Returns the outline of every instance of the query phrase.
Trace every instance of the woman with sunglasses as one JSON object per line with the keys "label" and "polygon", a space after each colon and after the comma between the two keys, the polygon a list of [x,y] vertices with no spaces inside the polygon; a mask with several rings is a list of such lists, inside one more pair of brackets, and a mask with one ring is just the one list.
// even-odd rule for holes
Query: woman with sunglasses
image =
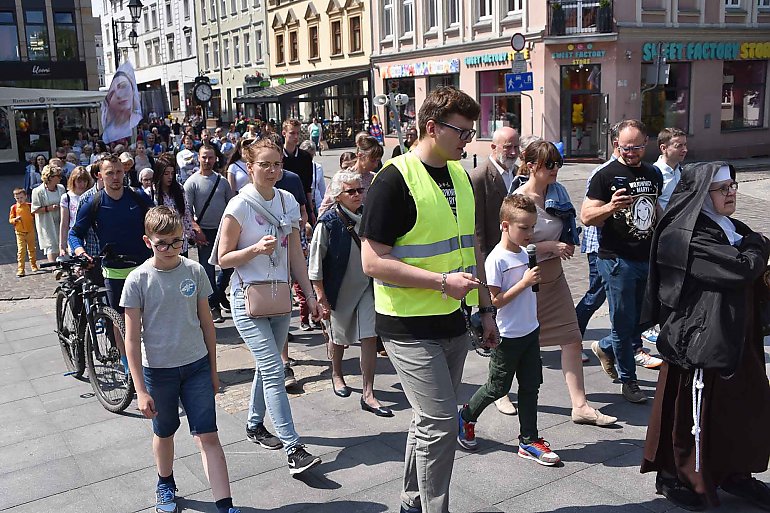
{"label": "woman with sunglasses", "polygon": [[182,185],[178,183],[174,156],[170,153],[162,153],[155,161],[152,176],[153,185],[152,190],[152,198],[157,206],[167,206],[182,218],[184,239],[181,254],[186,257],[189,247],[189,241],[195,238],[194,226],[191,210],[186,198]]}
{"label": "woman with sunglasses", "polygon": [[563,271],[561,261],[571,258],[579,241],[576,226],[576,212],[564,187],[557,182],[558,171],[563,165],[562,157],[553,143],[541,141],[528,145],[522,166],[526,166],[530,179],[514,192],[528,196],[535,201],[538,217],[532,241],[537,246],[537,257],[542,279],[537,297],[537,312],[540,325],[540,347],[560,345],[562,368],[572,404],[571,417],[574,423],[609,427],[618,420],[591,407],[586,401],[582,357],[582,337],[578,326],[571,292]]}
{"label": "woman with sunglasses", "polygon": [[346,384],[342,366],[345,347],[357,341],[361,343],[360,365],[363,383],[360,405],[363,410],[382,417],[392,417],[391,409],[382,406],[374,396],[373,389],[377,355],[377,341],[375,329],[374,291],[371,279],[363,273],[361,258],[360,240],[357,235],[362,215],[362,199],[364,190],[359,174],[350,172],[338,172],[332,179],[328,193],[335,201],[335,205],[320,216],[314,232],[310,248],[309,275],[326,320],[331,318],[330,343],[330,353],[332,372],[332,387],[335,394],[342,398],[350,396],[351,390]]}
{"label": "woman with sunglasses", "polygon": [[[366,192],[374,179],[375,171],[379,168],[381,159],[384,153],[383,146],[374,137],[364,134],[356,137],[356,147],[357,151],[355,163],[347,169],[360,175],[361,185],[365,190],[362,196],[362,200],[365,204],[366,198]],[[333,206],[335,201],[327,192],[318,210],[320,216]]]}

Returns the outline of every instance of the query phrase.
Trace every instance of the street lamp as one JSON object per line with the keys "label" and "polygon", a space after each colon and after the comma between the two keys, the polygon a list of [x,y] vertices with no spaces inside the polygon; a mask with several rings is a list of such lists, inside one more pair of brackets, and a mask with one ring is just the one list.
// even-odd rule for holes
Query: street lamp
{"label": "street lamp", "polygon": [[143,6],[141,0],[130,0],[128,4],[129,13],[131,17],[131,21],[118,20],[112,19],[113,48],[115,69],[117,70],[120,59],[119,49],[118,30],[118,25],[130,25],[132,29],[128,36],[130,46],[135,49],[139,48],[137,44],[138,36],[135,27],[140,17]]}

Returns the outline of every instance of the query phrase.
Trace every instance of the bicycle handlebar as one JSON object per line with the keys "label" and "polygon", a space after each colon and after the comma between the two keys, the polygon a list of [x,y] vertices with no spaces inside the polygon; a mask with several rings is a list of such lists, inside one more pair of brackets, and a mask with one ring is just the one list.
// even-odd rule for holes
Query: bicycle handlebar
{"label": "bicycle handlebar", "polygon": [[41,268],[45,268],[58,266],[60,263],[55,261],[53,262],[48,262],[40,263],[39,266]]}

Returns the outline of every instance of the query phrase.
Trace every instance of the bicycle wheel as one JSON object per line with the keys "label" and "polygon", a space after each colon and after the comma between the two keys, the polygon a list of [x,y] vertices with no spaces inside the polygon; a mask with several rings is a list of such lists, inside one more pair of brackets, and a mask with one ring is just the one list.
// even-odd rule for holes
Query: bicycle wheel
{"label": "bicycle wheel", "polygon": [[117,413],[126,409],[133,399],[134,387],[131,379],[127,374],[121,361],[121,356],[116,343],[116,329],[121,337],[125,337],[125,328],[123,320],[119,313],[112,308],[104,306],[100,311],[92,311],[93,321],[93,327],[89,327],[86,332],[87,364],[90,382],[97,398],[106,410]]}
{"label": "bicycle wheel", "polygon": [[62,354],[69,374],[77,378],[82,377],[85,369],[84,334],[82,328],[79,327],[79,322],[73,302],[75,299],[75,295],[67,295],[63,290],[58,289],[56,299],[56,310],[57,332]]}

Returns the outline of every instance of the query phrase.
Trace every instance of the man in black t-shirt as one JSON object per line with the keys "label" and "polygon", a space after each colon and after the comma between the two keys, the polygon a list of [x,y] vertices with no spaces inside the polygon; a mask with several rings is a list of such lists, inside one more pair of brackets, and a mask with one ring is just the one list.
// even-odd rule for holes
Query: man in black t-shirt
{"label": "man in black t-shirt", "polygon": [[633,346],[641,346],[640,313],[649,270],[649,259],[652,237],[659,215],[656,201],[662,190],[662,177],[650,164],[642,162],[647,140],[645,125],[638,120],[624,120],[618,126],[618,138],[613,142],[621,156],[597,172],[590,182],[581,213],[581,220],[585,225],[602,227],[599,243],[597,267],[604,280],[612,326],[610,335],[592,345],[592,349],[600,361],[605,372],[614,379],[621,379],[623,398],[633,403],[644,403],[647,398],[637,383]]}
{"label": "man in black t-shirt", "polygon": [[[299,148],[300,121],[296,119],[287,119],[283,124],[283,129],[282,133],[284,138],[283,151],[283,169],[289,170],[297,174],[302,181],[306,196],[306,205],[312,205],[312,188],[314,169],[312,156],[307,152]],[[312,209],[308,209],[311,225],[315,224],[315,220],[313,216]]]}
{"label": "man in black t-shirt", "polygon": [[[407,440],[401,512],[448,512],[450,482],[458,430],[457,395],[468,347],[467,330],[460,301],[480,285],[471,271],[477,261],[476,277],[486,280],[478,246],[467,247],[474,237],[472,188],[467,174],[458,163],[465,146],[475,135],[474,123],[480,112],[478,104],[466,94],[450,87],[440,87],[430,93],[421,108],[418,117],[420,139],[411,152],[391,160],[377,175],[368,192],[361,227],[363,269],[375,282],[376,331],[382,338],[414,413]],[[485,346],[494,347],[497,342],[489,292],[482,288],[479,292]],[[434,241],[431,237],[438,227],[453,234],[448,240]],[[457,247],[466,247],[460,260]]]}

